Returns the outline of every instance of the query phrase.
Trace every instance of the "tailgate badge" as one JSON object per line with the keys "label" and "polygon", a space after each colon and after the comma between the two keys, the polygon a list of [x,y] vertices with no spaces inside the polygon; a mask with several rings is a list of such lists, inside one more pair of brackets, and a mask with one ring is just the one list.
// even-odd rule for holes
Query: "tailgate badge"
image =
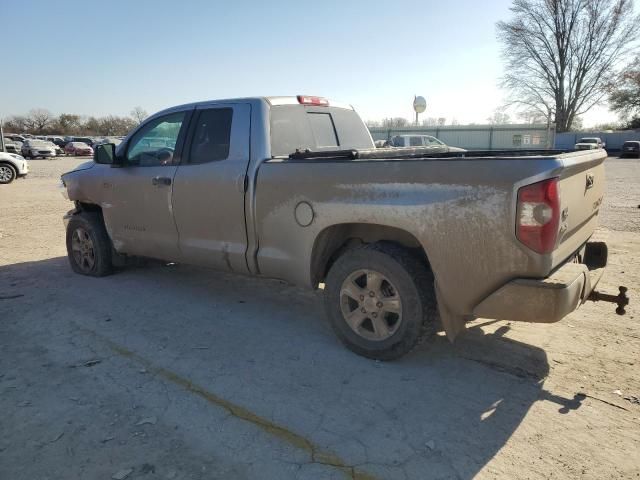
{"label": "tailgate badge", "polygon": [[587,190],[593,187],[594,183],[594,175],[590,173],[589,172],[586,176],[586,188]]}

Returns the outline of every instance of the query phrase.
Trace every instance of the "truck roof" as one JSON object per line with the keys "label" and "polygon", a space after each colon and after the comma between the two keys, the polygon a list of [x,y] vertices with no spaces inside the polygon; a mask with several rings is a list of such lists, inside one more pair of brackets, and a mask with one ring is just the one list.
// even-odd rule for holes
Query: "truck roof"
{"label": "truck roof", "polygon": [[[264,102],[270,106],[291,105],[297,105],[301,104],[297,96],[257,96],[255,97],[245,97],[222,99],[208,100],[195,102],[174,106],[160,111],[152,115],[154,117],[159,114],[163,114],[195,107],[214,104],[235,103],[251,103]],[[352,105],[341,102],[335,101],[327,98],[328,104],[326,106],[351,110],[355,110]],[[324,99],[324,97],[316,97]]]}

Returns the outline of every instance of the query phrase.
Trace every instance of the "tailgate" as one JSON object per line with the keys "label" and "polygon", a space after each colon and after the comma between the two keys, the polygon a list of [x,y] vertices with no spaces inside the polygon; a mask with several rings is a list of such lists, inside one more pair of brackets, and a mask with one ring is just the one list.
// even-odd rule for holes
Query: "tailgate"
{"label": "tailgate", "polygon": [[560,228],[557,247],[553,255],[553,267],[557,266],[578,250],[594,232],[598,225],[598,219],[605,188],[605,169],[604,162],[608,154],[602,148],[586,152],[576,152],[562,155],[559,157],[563,162],[564,167],[559,179],[560,215]]}

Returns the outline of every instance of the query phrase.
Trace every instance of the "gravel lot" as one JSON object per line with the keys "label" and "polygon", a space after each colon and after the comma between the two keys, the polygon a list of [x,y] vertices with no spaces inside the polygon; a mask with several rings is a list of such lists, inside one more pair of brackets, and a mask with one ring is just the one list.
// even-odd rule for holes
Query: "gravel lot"
{"label": "gravel lot", "polygon": [[610,230],[610,264],[599,289],[612,292],[620,285],[628,285],[632,302],[625,317],[616,316],[612,304],[589,303],[557,325],[534,325],[477,320],[454,346],[439,335],[399,362],[376,363],[348,353],[336,340],[325,321],[318,295],[275,281],[233,276],[181,265],[131,268],[107,278],[95,279],[73,275],[67,263],[61,217],[71,206],[58,192],[59,175],[83,159],[32,160],[30,178],[0,187],[0,409],[0,479],[285,479],[578,478],[640,478],[640,330],[638,304],[640,268],[640,160],[607,159],[607,193],[601,222]]}

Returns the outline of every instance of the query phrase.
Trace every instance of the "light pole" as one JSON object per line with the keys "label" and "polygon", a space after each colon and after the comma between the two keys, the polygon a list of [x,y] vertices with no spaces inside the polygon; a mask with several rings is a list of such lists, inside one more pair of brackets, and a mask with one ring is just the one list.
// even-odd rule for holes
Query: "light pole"
{"label": "light pole", "polygon": [[418,125],[419,114],[424,112],[426,109],[426,101],[424,97],[420,96],[415,96],[414,94],[413,107],[413,108],[415,112],[415,126],[419,126]]}

